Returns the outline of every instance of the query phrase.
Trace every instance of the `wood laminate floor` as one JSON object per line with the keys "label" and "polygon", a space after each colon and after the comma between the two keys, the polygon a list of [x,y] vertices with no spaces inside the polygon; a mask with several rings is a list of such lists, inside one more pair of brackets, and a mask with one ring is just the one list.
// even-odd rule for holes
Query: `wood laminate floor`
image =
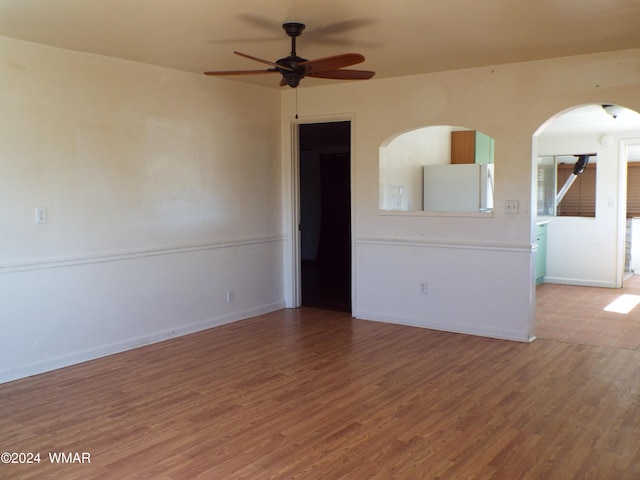
{"label": "wood laminate floor", "polygon": [[[0,386],[0,452],[41,452],[41,464],[0,464],[1,479],[152,479],[156,480],[231,479],[555,479],[637,480],[640,476],[640,351],[539,340],[529,344],[497,340],[352,319],[349,314],[304,308],[284,310]],[[62,465],[49,463],[48,452],[88,452],[91,463]]]}
{"label": "wood laminate floor", "polygon": [[555,284],[540,284],[536,290],[536,333],[539,338],[564,342],[627,349],[640,349],[640,299],[640,275],[634,275],[625,280],[623,289],[587,287]]}

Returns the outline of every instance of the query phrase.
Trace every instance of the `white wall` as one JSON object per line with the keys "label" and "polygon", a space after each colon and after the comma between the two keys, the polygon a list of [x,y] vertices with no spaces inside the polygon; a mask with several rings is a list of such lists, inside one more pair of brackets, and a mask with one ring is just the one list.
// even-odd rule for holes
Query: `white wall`
{"label": "white wall", "polygon": [[[306,111],[298,111],[302,121],[350,116],[354,119],[354,175],[353,184],[354,232],[354,314],[360,317],[527,341],[535,335],[534,232],[535,224],[533,170],[532,136],[549,118],[571,106],[592,103],[615,103],[637,110],[640,106],[640,77],[639,50],[618,52],[439,73],[394,79],[383,79],[302,89],[297,93]],[[400,213],[396,215],[383,214],[378,210],[379,196],[378,150],[385,140],[397,133],[429,125],[461,125],[481,131],[495,138],[495,210],[492,215],[454,216]],[[295,91],[283,93],[283,141],[290,142],[295,109]],[[287,303],[295,304],[291,249],[285,259]],[[519,214],[505,214],[505,200],[518,200]],[[297,234],[292,221],[287,223],[287,234],[293,245]],[[282,150],[285,169],[293,168],[290,151]],[[417,284],[428,281],[429,293],[421,297]],[[295,200],[294,190],[285,185],[290,202]],[[286,209],[285,218],[292,213]]]}
{"label": "white wall", "polygon": [[[0,324],[0,381],[5,381],[278,308],[284,302],[295,305],[294,252],[298,234],[294,217],[293,133],[295,90],[273,90],[0,38]],[[373,80],[299,89],[301,121],[352,120],[353,129],[354,314],[359,317],[526,341],[534,336],[533,191],[532,135],[544,121],[570,106],[595,102],[620,104],[640,111],[640,50],[619,52],[402,78]],[[380,215],[379,206],[378,152],[384,140],[400,132],[431,125],[465,125],[496,138],[496,208],[492,215],[452,216],[421,214]],[[35,225],[34,208],[47,207],[48,224]],[[503,209],[505,200],[519,200],[519,214],[507,215]],[[428,282],[428,295],[418,294],[418,282]],[[234,291],[234,303],[226,303],[226,290]]]}
{"label": "white wall", "polygon": [[[279,132],[280,95],[277,91],[186,73],[0,38],[0,315],[0,382],[227,322],[283,306],[282,275],[282,210]],[[47,208],[48,223],[35,225],[35,207]],[[227,290],[233,291],[233,303],[227,303]]]}

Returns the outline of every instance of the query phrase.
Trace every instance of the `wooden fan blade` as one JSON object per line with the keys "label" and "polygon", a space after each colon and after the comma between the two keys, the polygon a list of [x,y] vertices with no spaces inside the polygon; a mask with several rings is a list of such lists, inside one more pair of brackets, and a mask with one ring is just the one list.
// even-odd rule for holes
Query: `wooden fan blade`
{"label": "wooden fan blade", "polygon": [[288,84],[287,80],[283,77],[280,82],[279,85],[280,87],[285,86],[289,85]]}
{"label": "wooden fan blade", "polygon": [[336,69],[334,70],[325,70],[320,72],[316,72],[308,74],[307,76],[317,78],[335,79],[346,80],[361,80],[368,79],[372,78],[376,73],[372,71],[357,70],[341,69]]}
{"label": "wooden fan blade", "polygon": [[363,55],[355,53],[349,53],[340,55],[332,56],[298,63],[298,67],[303,67],[305,75],[313,75],[314,73],[329,70],[333,70],[363,62],[365,59]]}
{"label": "wooden fan blade", "polygon": [[279,73],[274,69],[269,69],[265,70],[250,70],[228,71],[212,71],[204,72],[205,75],[213,76],[240,75],[253,75],[258,74]]}
{"label": "wooden fan blade", "polygon": [[242,53],[243,52],[234,51],[234,53],[238,55],[255,61],[269,65],[273,67],[282,69],[290,71],[294,70],[286,66],[282,65],[276,63],[246,54]]}

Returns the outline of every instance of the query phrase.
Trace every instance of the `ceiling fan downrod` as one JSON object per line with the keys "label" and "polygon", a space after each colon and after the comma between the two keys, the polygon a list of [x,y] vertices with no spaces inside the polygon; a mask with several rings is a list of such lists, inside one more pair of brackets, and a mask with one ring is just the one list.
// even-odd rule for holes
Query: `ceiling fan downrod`
{"label": "ceiling fan downrod", "polygon": [[285,31],[287,35],[291,37],[291,49],[290,56],[277,60],[276,63],[286,67],[289,69],[278,69],[287,85],[293,88],[296,88],[304,77],[304,73],[297,67],[299,63],[308,61],[307,60],[296,55],[296,37],[301,35],[305,28],[304,24],[296,22],[283,23],[282,27]]}
{"label": "ceiling fan downrod", "polygon": [[291,37],[291,51],[290,56],[296,56],[296,37],[301,35],[305,28],[305,24],[294,22],[287,22],[282,25],[282,27],[285,31],[287,35]]}

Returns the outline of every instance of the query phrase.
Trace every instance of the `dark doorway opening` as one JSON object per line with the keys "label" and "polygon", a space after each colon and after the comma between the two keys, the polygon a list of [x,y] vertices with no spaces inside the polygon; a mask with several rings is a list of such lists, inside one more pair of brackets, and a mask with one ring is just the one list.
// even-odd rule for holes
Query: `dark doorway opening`
{"label": "dark doorway opening", "polygon": [[351,181],[350,177],[351,163],[351,126],[349,121],[299,125],[300,192],[301,264],[301,283],[302,305],[333,310],[351,312]]}

